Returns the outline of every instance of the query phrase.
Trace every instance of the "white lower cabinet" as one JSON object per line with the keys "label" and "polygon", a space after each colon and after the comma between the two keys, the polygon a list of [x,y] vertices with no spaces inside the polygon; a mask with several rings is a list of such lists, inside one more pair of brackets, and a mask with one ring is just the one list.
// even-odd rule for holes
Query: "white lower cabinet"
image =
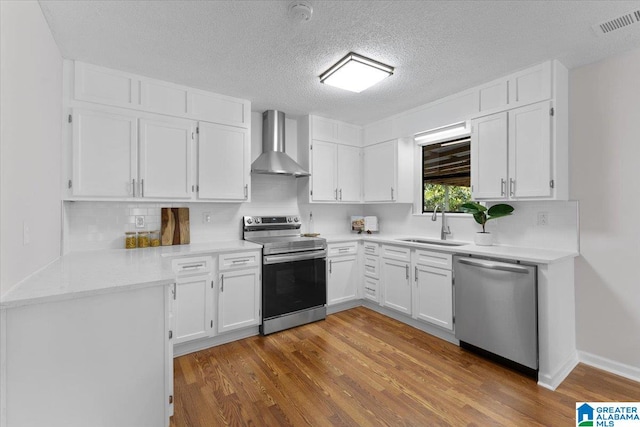
{"label": "white lower cabinet", "polygon": [[[356,299],[358,296],[358,287],[360,270],[357,255],[357,241],[337,244],[329,244],[328,249],[329,256],[328,261],[327,290],[327,305],[332,305]],[[338,256],[331,256],[334,254]]]}
{"label": "white lower cabinet", "polygon": [[[218,282],[218,303],[217,332],[222,333],[246,327],[259,325],[261,321],[261,272],[260,267],[246,267],[253,265],[252,260],[259,259],[259,251],[243,253],[220,254],[220,270]],[[231,258],[239,262],[229,264],[224,261]]]}
{"label": "white lower cabinet", "polygon": [[[412,297],[410,265],[410,250],[407,248],[383,245],[382,250],[383,255],[381,272],[383,289],[382,298],[382,305],[410,316],[412,312]],[[384,253],[392,253],[394,258],[385,258]]]}
{"label": "white lower cabinet", "polygon": [[177,258],[172,261],[172,266],[177,275],[174,293],[173,316],[173,344],[179,344],[193,340],[208,337],[211,333],[213,326],[213,257],[183,258]]}
{"label": "white lower cabinet", "polygon": [[416,250],[413,255],[414,259],[414,275],[415,291],[413,313],[413,317],[419,320],[425,321],[451,331],[453,330],[453,287],[451,266],[452,258],[451,254],[420,250]]}
{"label": "white lower cabinet", "polygon": [[174,344],[178,344],[197,339],[209,336],[212,324],[213,314],[212,280],[210,275],[181,278],[176,281],[175,328]]}

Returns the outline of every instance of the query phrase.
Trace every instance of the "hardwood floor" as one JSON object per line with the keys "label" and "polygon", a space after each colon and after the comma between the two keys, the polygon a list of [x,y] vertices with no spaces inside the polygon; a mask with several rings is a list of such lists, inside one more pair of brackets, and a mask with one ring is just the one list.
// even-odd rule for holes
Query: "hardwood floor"
{"label": "hardwood floor", "polygon": [[575,426],[575,401],[640,401],[640,384],[584,365],[579,365],[555,392],[539,387],[533,380],[481,358],[458,347],[363,307],[331,315],[323,321],[262,337],[258,336],[175,358],[175,414],[172,418],[171,427],[196,426],[526,426]]}

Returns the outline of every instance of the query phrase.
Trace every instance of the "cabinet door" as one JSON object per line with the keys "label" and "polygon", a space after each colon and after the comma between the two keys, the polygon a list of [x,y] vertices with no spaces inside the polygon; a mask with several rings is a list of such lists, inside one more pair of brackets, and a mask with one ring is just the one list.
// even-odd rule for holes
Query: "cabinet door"
{"label": "cabinet door", "polygon": [[212,280],[210,275],[206,275],[179,279],[176,284],[176,290],[174,310],[174,344],[177,344],[209,336],[211,331],[213,316]]}
{"label": "cabinet door", "polygon": [[549,99],[551,98],[551,62],[549,61],[508,76],[509,78],[509,104],[512,108],[518,106]]}
{"label": "cabinet door", "polygon": [[486,199],[505,199],[507,195],[507,160],[507,113],[503,112],[478,119],[472,121],[471,148],[471,171],[472,197],[477,200]]}
{"label": "cabinet door", "polygon": [[383,299],[383,305],[390,308],[411,316],[411,301],[412,296],[410,278],[409,263],[394,260],[384,259],[382,271],[382,280],[384,288]]}
{"label": "cabinet door", "polygon": [[221,273],[220,278],[218,300],[218,332],[221,333],[249,326],[258,325],[260,322],[260,276],[259,269],[250,269]]}
{"label": "cabinet door", "polygon": [[327,299],[328,305],[335,304],[355,299],[357,296],[357,286],[359,278],[358,274],[357,261],[356,256],[348,256],[344,257],[329,258],[329,270],[327,288]]}
{"label": "cabinet door", "polygon": [[343,202],[359,202],[361,199],[361,182],[362,178],[361,157],[361,149],[357,147],[337,145],[337,162],[338,194],[338,199]]}
{"label": "cabinet door", "polygon": [[372,145],[364,148],[364,202],[394,201],[397,193],[397,141],[389,141],[384,143]]}
{"label": "cabinet door", "polygon": [[192,198],[192,148],[194,129],[193,122],[178,120],[156,120],[140,119],[140,139],[139,143],[140,163],[140,197]]}
{"label": "cabinet door", "polygon": [[123,197],[133,197],[134,181],[137,177],[137,121],[135,117],[90,110],[74,109],[72,114],[73,120],[73,177],[72,190],[74,196]]}
{"label": "cabinet door", "polygon": [[198,199],[245,201],[249,198],[249,173],[247,160],[249,155],[248,134],[246,129],[204,123],[200,122],[199,127],[198,180],[199,188]]}
{"label": "cabinet door", "polygon": [[415,268],[415,275],[414,279],[416,287],[416,295],[414,299],[414,317],[421,320],[431,323],[449,330],[453,330],[453,302],[452,271],[418,265]]}
{"label": "cabinet door", "polygon": [[511,198],[547,197],[551,196],[551,118],[550,113],[551,103],[547,101],[509,111],[509,162],[510,178],[509,185]]}
{"label": "cabinet door", "polygon": [[314,140],[312,152],[312,174],[311,179],[313,192],[312,197],[313,201],[337,201],[337,184],[336,180],[337,176],[337,145],[333,143],[329,143],[321,141]]}

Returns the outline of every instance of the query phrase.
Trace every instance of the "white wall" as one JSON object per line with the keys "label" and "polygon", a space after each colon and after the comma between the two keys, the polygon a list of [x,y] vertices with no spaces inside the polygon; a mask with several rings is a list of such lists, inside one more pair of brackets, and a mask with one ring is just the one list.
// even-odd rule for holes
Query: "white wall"
{"label": "white wall", "polygon": [[640,101],[638,88],[640,72],[640,49],[573,70],[570,74],[570,137],[572,197],[579,200],[581,205],[580,222],[581,256],[577,259],[575,273],[576,287],[577,346],[579,351],[588,353],[592,362],[611,368],[618,364],[627,365],[627,373],[640,379],[640,279],[638,273],[640,258],[640,224],[638,220],[640,209],[639,172],[640,166]]}
{"label": "white wall", "polygon": [[[61,204],[60,200],[61,160],[62,92],[62,59],[38,4],[34,1],[1,1],[0,6],[0,115],[1,128],[0,161],[0,293],[4,293],[16,283],[58,257],[60,253]],[[30,243],[24,244],[23,234],[25,225],[29,230]]]}

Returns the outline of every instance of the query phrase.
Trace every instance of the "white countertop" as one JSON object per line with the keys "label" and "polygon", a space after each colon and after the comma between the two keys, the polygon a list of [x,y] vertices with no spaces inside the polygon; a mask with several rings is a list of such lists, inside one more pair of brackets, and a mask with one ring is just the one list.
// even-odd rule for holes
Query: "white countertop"
{"label": "white countertop", "polygon": [[88,295],[113,292],[142,287],[166,285],[175,282],[175,275],[171,268],[170,257],[199,255],[260,249],[261,245],[239,240],[152,248],[101,250],[82,252],[73,252],[58,259],[17,284],[5,294],[0,297],[0,308],[5,308],[37,303],[75,298]]}
{"label": "white countertop", "polygon": [[387,244],[395,244],[420,249],[425,249],[457,254],[471,254],[541,264],[549,264],[577,257],[580,253],[569,251],[562,251],[546,249],[509,246],[503,245],[481,246],[476,245],[472,242],[458,242],[466,244],[459,246],[451,246],[431,245],[400,241],[400,239],[415,238],[434,239],[422,236],[393,235],[379,234],[355,234],[323,235],[319,236],[326,238],[328,243],[336,243],[348,241],[357,241],[361,240]]}

